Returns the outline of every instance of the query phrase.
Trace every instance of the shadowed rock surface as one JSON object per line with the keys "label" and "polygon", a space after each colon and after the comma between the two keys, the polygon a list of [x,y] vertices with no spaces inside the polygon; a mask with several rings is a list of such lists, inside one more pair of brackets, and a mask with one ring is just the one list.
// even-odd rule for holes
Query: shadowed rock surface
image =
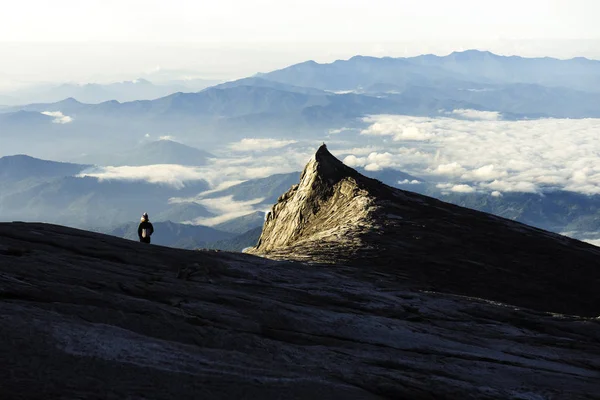
{"label": "shadowed rock surface", "polygon": [[267,217],[258,246],[248,252],[278,259],[290,259],[327,263],[359,265],[365,269],[394,275],[399,282],[409,282],[423,289],[480,297],[540,310],[590,316],[600,316],[600,248],[578,241],[484,213],[460,207],[418,194],[393,188],[373,179],[365,177],[336,159],[323,144],[304,169],[300,182],[280,197]]}
{"label": "shadowed rock surface", "polygon": [[508,399],[597,399],[600,376],[600,320],[596,319],[545,313],[462,296],[412,290],[399,282],[396,274],[379,273],[366,266],[334,266],[266,260],[246,254],[171,249],[63,227],[42,224],[0,223],[0,386],[3,399],[60,398],[113,399],[283,399],[329,398],[334,399]]}

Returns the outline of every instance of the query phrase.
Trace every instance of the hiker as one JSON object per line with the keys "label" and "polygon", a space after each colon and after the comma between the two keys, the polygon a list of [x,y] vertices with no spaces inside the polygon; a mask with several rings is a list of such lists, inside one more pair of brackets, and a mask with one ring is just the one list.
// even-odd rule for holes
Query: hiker
{"label": "hiker", "polygon": [[142,216],[141,221],[138,228],[138,234],[140,242],[145,243],[150,243],[151,239],[150,238],[154,231],[152,223],[149,220],[148,214],[145,212]]}

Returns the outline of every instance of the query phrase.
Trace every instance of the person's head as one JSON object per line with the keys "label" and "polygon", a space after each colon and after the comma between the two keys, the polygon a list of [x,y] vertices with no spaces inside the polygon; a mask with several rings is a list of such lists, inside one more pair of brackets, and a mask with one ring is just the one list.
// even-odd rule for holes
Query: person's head
{"label": "person's head", "polygon": [[145,212],[142,216],[141,220],[142,219],[144,221],[148,221],[149,219],[148,214]]}

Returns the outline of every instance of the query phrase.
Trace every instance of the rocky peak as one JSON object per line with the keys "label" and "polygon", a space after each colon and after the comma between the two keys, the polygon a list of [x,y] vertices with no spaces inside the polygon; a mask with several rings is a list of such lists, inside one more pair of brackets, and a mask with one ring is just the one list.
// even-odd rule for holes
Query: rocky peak
{"label": "rocky peak", "polygon": [[369,196],[369,189],[374,189],[378,182],[363,176],[334,157],[324,143],[303,170],[299,184],[294,186],[280,197],[267,216],[261,237],[256,249],[251,251],[257,253],[268,253],[295,246],[310,246],[311,242],[331,243],[337,245],[346,238],[357,240],[364,226],[360,222],[369,220],[369,214],[372,210],[372,202]]}
{"label": "rocky peak", "polygon": [[287,259],[358,266],[366,273],[391,274],[401,283],[425,289],[486,298],[535,309],[584,315],[600,315],[600,292],[596,289],[600,281],[600,248],[488,214],[456,206],[425,196],[393,188],[362,175],[335,158],[323,144],[304,169],[300,182],[279,198],[267,217],[257,246],[248,252],[276,259]]}

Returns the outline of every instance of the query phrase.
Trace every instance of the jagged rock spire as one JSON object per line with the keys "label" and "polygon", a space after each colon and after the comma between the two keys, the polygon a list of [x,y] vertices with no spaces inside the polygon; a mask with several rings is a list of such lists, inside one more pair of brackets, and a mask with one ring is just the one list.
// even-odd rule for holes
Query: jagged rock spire
{"label": "jagged rock spire", "polygon": [[[331,241],[339,243],[343,236],[356,238],[356,222],[365,217],[369,209],[369,202],[365,196],[367,192],[360,194],[359,179],[370,180],[344,164],[330,153],[324,143],[303,170],[299,184],[294,186],[287,192],[281,196],[268,215],[257,247],[249,252],[261,253],[273,251],[286,246],[294,246],[306,241],[317,240],[322,242]],[[353,235],[348,236],[352,230]]]}

